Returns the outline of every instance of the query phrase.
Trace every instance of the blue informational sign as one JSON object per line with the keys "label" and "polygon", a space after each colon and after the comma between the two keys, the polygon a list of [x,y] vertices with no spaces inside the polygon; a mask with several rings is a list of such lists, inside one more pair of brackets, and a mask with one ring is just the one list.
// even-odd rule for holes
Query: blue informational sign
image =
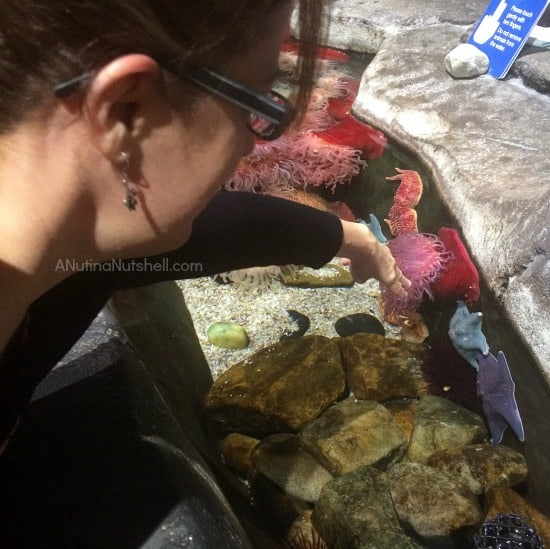
{"label": "blue informational sign", "polygon": [[497,78],[504,78],[526,41],[531,31],[549,4],[550,0],[492,0],[469,38],[468,42],[487,54],[489,58],[489,74]]}

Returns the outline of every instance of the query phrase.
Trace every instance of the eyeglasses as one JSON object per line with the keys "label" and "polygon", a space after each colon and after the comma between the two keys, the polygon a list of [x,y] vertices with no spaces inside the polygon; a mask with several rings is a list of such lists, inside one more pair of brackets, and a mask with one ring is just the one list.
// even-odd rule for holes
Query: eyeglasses
{"label": "eyeglasses", "polygon": [[189,80],[198,86],[213,93],[246,110],[249,114],[247,125],[256,136],[263,140],[273,140],[281,136],[281,135],[292,121],[294,117],[294,110],[289,100],[284,96],[272,90],[266,95],[260,94],[232,80],[209,69],[193,66],[179,70],[167,68],[170,72]]}
{"label": "eyeglasses", "polygon": [[[278,139],[294,119],[294,110],[292,105],[286,97],[272,90],[266,95],[258,93],[226,77],[206,68],[195,66],[178,67],[167,63],[158,63],[174,75],[187,79],[203,89],[221,97],[249,112],[247,127],[259,138],[266,141]],[[68,97],[92,77],[93,73],[89,72],[72,79],[62,82],[54,87],[54,93],[56,97],[61,98]]]}

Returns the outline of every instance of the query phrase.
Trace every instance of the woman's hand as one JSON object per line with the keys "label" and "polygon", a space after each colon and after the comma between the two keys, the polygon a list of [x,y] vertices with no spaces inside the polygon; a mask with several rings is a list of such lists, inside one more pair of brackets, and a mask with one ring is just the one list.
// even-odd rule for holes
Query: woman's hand
{"label": "woman's hand", "polygon": [[345,221],[342,221],[343,231],[343,241],[337,256],[344,258],[348,258],[350,262],[349,267],[354,280],[361,283],[371,278],[376,278],[396,294],[402,296],[406,296],[406,291],[411,285],[410,281],[404,276],[397,266],[395,260],[387,246],[380,243],[369,229],[364,224]]}

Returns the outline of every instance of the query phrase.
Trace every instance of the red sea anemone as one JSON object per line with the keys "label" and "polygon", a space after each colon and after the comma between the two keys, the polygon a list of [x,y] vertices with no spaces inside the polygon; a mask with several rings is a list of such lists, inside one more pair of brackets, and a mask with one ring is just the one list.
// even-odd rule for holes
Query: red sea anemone
{"label": "red sea anemone", "polygon": [[[347,183],[366,166],[365,158],[374,158],[381,155],[387,143],[384,134],[350,115],[349,110],[359,87],[359,81],[340,71],[333,70],[319,79],[318,87],[314,90],[307,112],[300,128],[291,127],[281,138],[270,142],[257,141],[254,151],[240,162],[232,180],[226,185],[226,189],[274,194],[287,194],[289,190],[296,189],[308,190],[308,187],[326,187],[334,192],[337,185]],[[320,47],[317,51],[318,58],[331,61],[345,62],[348,58],[344,52]],[[281,52],[293,55],[298,51],[299,43],[286,41]]]}
{"label": "red sea anemone", "polygon": [[404,275],[412,282],[405,297],[399,297],[381,284],[381,294],[385,319],[390,317],[397,318],[402,311],[415,310],[420,304],[425,294],[433,300],[432,284],[441,276],[441,272],[452,258],[452,254],[448,252],[439,238],[432,234],[409,232],[400,235],[388,242],[388,246],[394,257],[398,266]]}
{"label": "red sea anemone", "polygon": [[314,132],[315,135],[332,144],[358,149],[368,158],[372,159],[381,156],[387,143],[387,141],[383,133],[369,125],[359,121],[348,113],[342,120],[338,122],[327,130],[320,132]]}
{"label": "red sea anemone", "polygon": [[448,264],[441,277],[433,286],[434,295],[438,298],[444,298],[464,301],[471,303],[477,302],[480,296],[479,278],[479,274],[458,234],[457,230],[447,227],[441,227],[438,232],[438,236],[448,251],[452,252],[453,258]]}
{"label": "red sea anemone", "polygon": [[343,120],[350,112],[353,102],[355,99],[359,86],[359,80],[342,80],[342,86],[345,92],[346,93],[336,96],[332,96],[328,98],[327,107],[328,114],[335,120],[338,121]]}
{"label": "red sea anemone", "polygon": [[289,146],[288,139],[284,136],[274,141],[257,143],[253,151],[241,160],[231,181],[226,186],[227,190],[232,190],[254,192],[268,192],[281,187],[281,182],[287,186],[290,180],[290,174],[281,167],[281,160],[287,158],[289,153]]}
{"label": "red sea anemone", "polygon": [[[315,52],[315,58],[321,60],[343,63],[347,63],[350,59],[349,55],[343,51],[332,48],[324,47],[318,47]],[[290,39],[282,43],[281,51],[296,54],[294,55],[299,55],[300,51],[300,42]]]}

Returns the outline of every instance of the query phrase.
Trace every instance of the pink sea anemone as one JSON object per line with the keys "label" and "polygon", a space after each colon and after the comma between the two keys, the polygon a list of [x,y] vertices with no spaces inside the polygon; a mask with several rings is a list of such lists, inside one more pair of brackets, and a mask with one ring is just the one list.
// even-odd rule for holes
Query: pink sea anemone
{"label": "pink sea anemone", "polygon": [[348,75],[339,71],[333,70],[326,75],[320,76],[317,81],[317,85],[313,91],[310,100],[307,111],[301,126],[298,131],[305,131],[322,132],[328,130],[338,122],[343,120],[348,116],[359,86],[359,81],[350,79]]}
{"label": "pink sea anemone", "polygon": [[[349,115],[349,110],[360,83],[341,71],[332,70],[320,79],[321,84],[314,91],[301,127],[290,127],[281,138],[270,142],[257,142],[254,150],[240,162],[232,180],[226,185],[226,189],[273,194],[285,194],[292,189],[308,190],[308,187],[326,187],[334,193],[337,185],[349,183],[367,165],[365,159],[381,155],[386,144],[386,139],[383,133]],[[342,63],[349,59],[346,53],[328,48],[318,48],[317,53],[318,59]],[[283,46],[281,55],[296,55],[300,44],[289,39]],[[335,100],[331,103],[329,111],[329,99]]]}
{"label": "pink sea anemone", "polygon": [[360,150],[352,147],[330,142],[318,136],[312,132],[303,132],[290,140],[290,147],[288,156],[281,161],[282,168],[288,171],[291,175],[292,180],[302,187],[310,186],[325,186],[333,191],[338,184],[347,183],[366,166],[366,162],[362,159]]}
{"label": "pink sea anemone", "polygon": [[329,112],[326,101],[317,108],[309,108],[306,113],[301,127],[305,129],[304,131],[323,131],[327,130],[335,124],[334,119]]}
{"label": "pink sea anemone", "polygon": [[318,76],[316,83],[315,91],[326,98],[349,98],[354,99],[357,93],[359,86],[359,80],[351,78],[348,74],[340,70],[334,69]]}
{"label": "pink sea anemone", "polygon": [[293,136],[284,137],[272,142],[258,144],[252,153],[241,161],[231,182],[227,187],[232,190],[272,192],[278,184],[302,188],[324,186],[334,191],[338,184],[347,183],[365,167],[366,163],[361,157],[361,151],[345,146],[330,143],[310,132],[304,132]]}
{"label": "pink sea anemone", "polygon": [[412,283],[405,297],[400,297],[393,293],[385,286],[381,284],[381,294],[384,318],[397,318],[402,311],[414,310],[419,306],[426,294],[432,300],[433,294],[431,286],[441,275],[443,269],[452,258],[452,253],[448,252],[439,238],[432,234],[408,232],[400,235],[388,242],[388,246],[394,257],[398,266],[403,273]]}
{"label": "pink sea anemone", "polygon": [[231,181],[225,185],[226,189],[231,190],[253,192],[269,192],[284,186],[288,186],[291,176],[281,165],[281,160],[287,158],[289,154],[290,148],[287,138],[284,136],[274,141],[268,142],[258,142],[252,152],[241,160]]}

